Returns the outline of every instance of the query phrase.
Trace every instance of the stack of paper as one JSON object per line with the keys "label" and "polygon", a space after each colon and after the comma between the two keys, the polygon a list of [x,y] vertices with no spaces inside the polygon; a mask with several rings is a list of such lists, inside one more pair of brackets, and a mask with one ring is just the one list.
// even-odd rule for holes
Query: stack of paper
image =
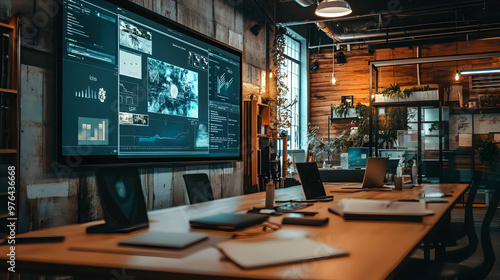
{"label": "stack of paper", "polygon": [[400,220],[421,220],[423,216],[435,213],[431,210],[427,210],[425,201],[405,202],[381,200],[355,199],[341,199],[337,205],[329,208],[329,211],[342,216],[346,219],[355,219]]}

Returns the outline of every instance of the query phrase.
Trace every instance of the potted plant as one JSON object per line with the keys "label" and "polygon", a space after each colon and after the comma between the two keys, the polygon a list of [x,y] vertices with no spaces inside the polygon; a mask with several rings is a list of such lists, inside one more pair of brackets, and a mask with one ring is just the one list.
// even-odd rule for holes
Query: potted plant
{"label": "potted plant", "polygon": [[378,123],[379,131],[379,141],[382,147],[391,148],[393,143],[397,138],[397,130],[406,130],[410,128],[408,124],[408,111],[406,107],[384,107],[384,114],[380,115]]}
{"label": "potted plant", "polygon": [[356,118],[352,120],[352,123],[355,127],[351,129],[348,140],[351,142],[351,146],[356,147],[360,147],[364,144],[368,142],[369,128],[369,120],[370,120],[367,106],[358,102],[354,108],[356,114]]}
{"label": "potted plant", "polygon": [[423,86],[412,87],[411,89],[406,89],[399,86],[401,85],[397,84],[391,85],[375,95],[375,102],[391,102],[412,101],[439,100],[439,92],[437,89],[431,90],[429,85]]}
{"label": "potted plant", "polygon": [[493,170],[498,166],[499,156],[499,150],[497,144],[493,142],[490,140],[486,139],[480,143],[478,147],[479,157],[480,162],[485,165],[486,168]]}
{"label": "potted plant", "polygon": [[317,162],[319,167],[325,167],[332,162],[333,155],[336,155],[346,151],[348,147],[352,146],[352,142],[350,138],[350,131],[345,130],[338,136],[325,141],[325,140],[319,138],[317,134],[319,127],[317,126],[309,126],[308,133],[308,145],[310,153],[313,158],[313,160]]}

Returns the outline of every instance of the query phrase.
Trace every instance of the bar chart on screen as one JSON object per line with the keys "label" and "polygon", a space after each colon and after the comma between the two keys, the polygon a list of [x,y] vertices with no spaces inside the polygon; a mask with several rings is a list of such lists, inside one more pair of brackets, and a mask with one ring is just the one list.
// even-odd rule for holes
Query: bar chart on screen
{"label": "bar chart on screen", "polygon": [[108,145],[108,139],[107,135],[108,131],[108,119],[89,118],[81,117],[78,120],[78,145]]}

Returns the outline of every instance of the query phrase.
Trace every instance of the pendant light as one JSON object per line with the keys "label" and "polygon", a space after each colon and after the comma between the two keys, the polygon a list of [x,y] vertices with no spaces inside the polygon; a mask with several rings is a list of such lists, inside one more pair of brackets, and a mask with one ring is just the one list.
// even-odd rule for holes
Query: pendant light
{"label": "pendant light", "polygon": [[352,10],[350,6],[346,1],[342,0],[323,0],[322,2],[318,3],[315,13],[317,16],[324,17],[331,17],[329,18],[345,16],[352,13]]}

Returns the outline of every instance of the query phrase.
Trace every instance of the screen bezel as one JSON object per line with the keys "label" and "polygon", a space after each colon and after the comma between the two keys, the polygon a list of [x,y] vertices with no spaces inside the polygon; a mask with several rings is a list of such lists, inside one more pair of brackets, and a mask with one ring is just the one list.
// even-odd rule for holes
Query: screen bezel
{"label": "screen bezel", "polygon": [[240,94],[240,125],[239,129],[240,145],[238,156],[226,156],[216,157],[212,156],[200,157],[184,157],[180,156],[170,157],[163,157],[121,158],[117,155],[63,155],[62,136],[62,75],[63,71],[62,67],[63,55],[62,47],[63,41],[63,5],[62,1],[58,1],[59,9],[57,36],[56,74],[57,96],[57,127],[56,131],[57,147],[57,160],[59,164],[69,166],[108,165],[135,164],[154,165],[186,163],[197,163],[202,164],[241,161],[243,157],[243,88],[242,73],[243,65],[242,52],[237,49],[198,32],[134,3],[128,1],[110,0],[100,0],[100,1],[109,3],[174,30],[228,52],[239,57],[240,61],[240,66],[239,70],[240,80],[239,86]]}

